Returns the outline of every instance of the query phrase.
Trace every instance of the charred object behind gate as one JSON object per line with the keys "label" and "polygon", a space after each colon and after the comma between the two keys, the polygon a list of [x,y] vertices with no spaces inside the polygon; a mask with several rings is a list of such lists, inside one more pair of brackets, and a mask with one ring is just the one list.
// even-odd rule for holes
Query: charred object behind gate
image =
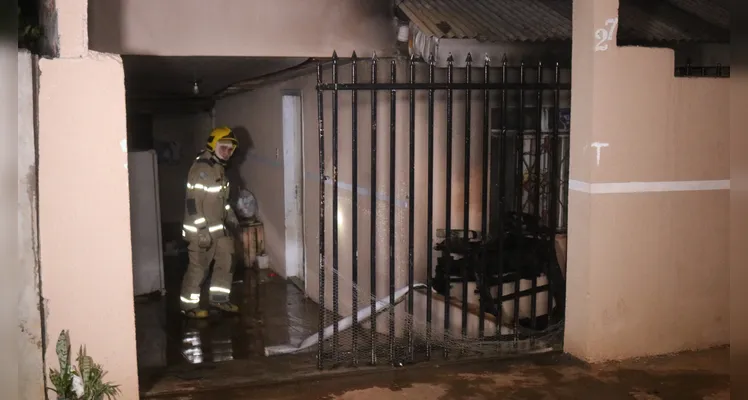
{"label": "charred object behind gate", "polygon": [[[565,280],[555,253],[555,233],[549,228],[540,224],[539,218],[527,213],[512,212],[505,212],[503,231],[499,237],[482,237],[475,231],[465,232],[459,229],[452,229],[449,234],[435,245],[435,250],[441,252],[438,258],[432,282],[433,289],[449,299],[453,284],[462,284],[466,281],[475,283],[475,292],[479,297],[484,312],[501,319],[500,306],[507,301],[518,302],[520,297],[535,296],[539,293],[548,292],[554,301],[552,310],[545,315],[532,318],[517,319],[517,331],[524,336],[532,336],[563,320],[565,296]],[[530,289],[502,294],[502,286],[507,283],[516,283],[520,280],[532,281],[544,275],[547,277],[547,285],[535,285]],[[497,287],[495,296],[491,289]],[[446,236],[441,229],[440,236]],[[467,233],[469,240],[464,240]]]}

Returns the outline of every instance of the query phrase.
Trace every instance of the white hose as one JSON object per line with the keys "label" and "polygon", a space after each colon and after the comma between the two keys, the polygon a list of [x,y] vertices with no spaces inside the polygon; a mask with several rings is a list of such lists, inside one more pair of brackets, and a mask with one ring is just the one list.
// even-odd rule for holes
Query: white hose
{"label": "white hose", "polygon": [[[289,345],[282,345],[265,347],[265,355],[269,356],[285,354],[292,354],[306,349],[318,343],[318,332],[308,337],[297,346]],[[394,292],[394,304],[390,305],[389,295],[376,301],[375,308],[375,314],[378,314],[391,306],[395,306],[401,301],[409,291],[409,287],[407,286]],[[353,322],[352,314],[338,321],[338,331],[341,332],[351,327]],[[368,306],[359,310],[357,314],[357,321],[361,322],[371,317],[372,311],[371,307]],[[334,324],[326,327],[323,332],[323,340],[329,339],[334,333]],[[421,283],[415,283],[412,289],[426,288],[428,285]]]}

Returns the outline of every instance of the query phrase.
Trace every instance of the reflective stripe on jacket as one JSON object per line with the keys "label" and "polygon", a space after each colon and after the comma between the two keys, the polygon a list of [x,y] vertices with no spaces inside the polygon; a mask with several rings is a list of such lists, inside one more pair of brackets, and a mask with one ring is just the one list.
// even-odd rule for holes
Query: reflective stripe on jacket
{"label": "reflective stripe on jacket", "polygon": [[191,167],[187,177],[185,205],[185,217],[183,223],[183,236],[188,237],[202,230],[207,230],[212,237],[223,236],[225,227],[224,223],[230,209],[228,201],[229,193],[229,183],[225,175],[225,169],[221,164],[212,159],[212,155],[208,152],[203,152],[195,161]]}

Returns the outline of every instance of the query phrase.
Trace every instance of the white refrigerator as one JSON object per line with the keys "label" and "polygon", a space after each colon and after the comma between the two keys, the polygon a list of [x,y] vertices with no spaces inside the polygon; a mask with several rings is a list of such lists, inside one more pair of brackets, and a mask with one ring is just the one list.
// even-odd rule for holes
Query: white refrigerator
{"label": "white refrigerator", "polygon": [[163,295],[165,291],[163,253],[161,229],[157,156],[155,150],[128,152],[128,160],[130,195],[131,231],[134,296],[159,292]]}

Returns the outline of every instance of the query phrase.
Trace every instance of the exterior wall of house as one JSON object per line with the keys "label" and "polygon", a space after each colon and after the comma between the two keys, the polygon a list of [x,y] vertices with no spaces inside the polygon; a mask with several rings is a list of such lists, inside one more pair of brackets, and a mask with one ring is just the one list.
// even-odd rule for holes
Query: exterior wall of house
{"label": "exterior wall of house", "polygon": [[[730,202],[730,275],[731,289],[740,283],[748,281],[748,246],[745,246],[745,239],[748,235],[748,176],[748,136],[745,129],[745,111],[748,107],[748,69],[739,65],[731,70],[730,85],[730,165],[731,179]],[[748,298],[745,291],[738,290],[730,290],[731,332],[730,344],[731,358],[731,369],[744,371],[748,370],[748,327],[744,319],[744,308]],[[736,50],[734,59],[735,64],[744,64],[744,55]],[[733,26],[737,26],[738,22],[734,20]]]}
{"label": "exterior wall of house", "polygon": [[[25,332],[19,326],[19,320],[31,306],[21,298],[23,291],[34,290],[18,264],[19,268],[6,268],[7,274],[0,284],[0,288],[10,306],[2,308],[0,316],[3,322],[0,326],[0,335],[5,338],[3,349],[6,353],[6,363],[10,366],[0,370],[0,385],[8,391],[14,390],[21,394],[30,389],[26,383],[34,379],[34,375],[22,376],[32,371],[20,366],[19,362],[26,356],[25,350],[29,349]],[[18,254],[20,245],[28,239],[18,224],[22,222],[24,217],[19,215],[19,197],[21,193],[18,174],[24,158],[11,146],[5,146],[0,161],[0,208],[3,220],[11,222],[2,226],[0,250],[10,260],[17,255],[20,262],[23,253]],[[19,60],[17,41],[7,35],[0,39],[0,80],[2,84],[0,91],[0,128],[5,140],[15,140],[14,130],[22,126],[23,99],[14,100],[17,93],[15,86],[24,79],[18,74]]]}
{"label": "exterior wall of house", "polygon": [[[18,161],[17,180],[18,228],[17,232],[18,260],[17,270],[19,281],[15,288],[19,293],[17,306],[20,337],[18,343],[19,356],[18,373],[19,397],[23,399],[35,399],[44,398],[44,388],[42,350],[43,330],[40,310],[39,253],[37,199],[37,172],[35,118],[35,84],[36,58],[27,51],[18,51],[18,142],[17,153]],[[6,279],[11,285],[17,283]]]}
{"label": "exterior wall of house", "polygon": [[92,1],[89,7],[89,32],[92,50],[122,54],[188,56],[199,55],[273,57],[278,56],[313,57],[329,57],[335,49],[341,54],[350,54],[355,48],[363,57],[377,51],[380,55],[394,43],[395,33],[391,17],[391,2],[325,0],[312,2],[304,0],[278,0],[270,2],[262,0],[215,0],[208,5],[202,0],[165,0],[157,2],[135,2],[122,0]]}
{"label": "exterior wall of house", "polygon": [[129,197],[126,145],[124,74],[120,57],[88,53],[85,56],[40,61],[39,126],[39,209],[43,294],[45,303],[48,351],[46,357],[48,367],[55,365],[56,356],[54,344],[61,329],[70,330],[73,350],[85,344],[90,355],[110,373],[106,376],[122,386],[124,399],[136,397],[138,385],[136,364],[129,210]]}
{"label": "exterior wall of house", "polygon": [[57,1],[60,58],[39,60],[38,141],[39,232],[42,292],[45,321],[46,369],[57,366],[55,343],[61,330],[69,330],[74,351],[84,344],[90,356],[108,372],[106,379],[120,385],[123,399],[138,398],[138,382],[133,302],[132,259],[130,244],[129,196],[126,145],[127,141],[124,72],[121,59],[117,56],[92,52],[87,48],[86,0]]}
{"label": "exterior wall of house", "polygon": [[618,0],[574,1],[574,36],[572,80],[574,84],[570,176],[567,308],[565,351],[592,362],[705,348],[729,343],[730,319],[728,312],[729,290],[728,247],[729,216],[729,80],[673,77],[673,50],[617,47],[613,42],[606,51],[596,51],[593,32],[617,14]]}

